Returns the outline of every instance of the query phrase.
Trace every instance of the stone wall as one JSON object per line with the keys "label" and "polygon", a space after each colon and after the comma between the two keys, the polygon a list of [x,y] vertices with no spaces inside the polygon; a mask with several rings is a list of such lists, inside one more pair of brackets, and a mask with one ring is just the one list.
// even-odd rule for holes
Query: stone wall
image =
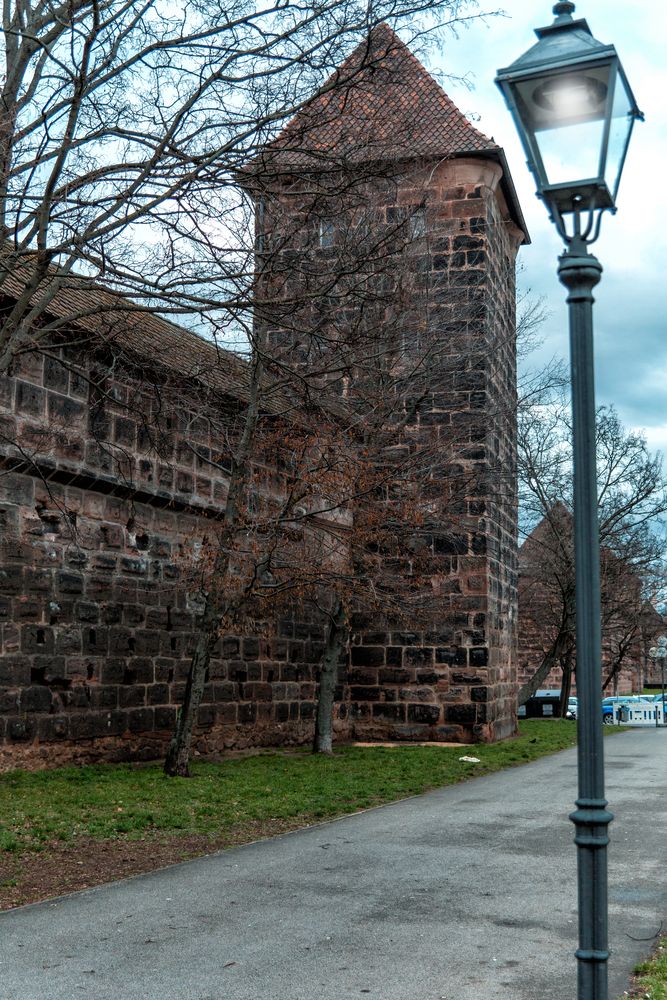
{"label": "stone wall", "polygon": [[[231,398],[211,399],[208,413],[200,386],[158,383],[147,366],[138,372],[110,345],[100,352],[92,342],[87,352],[57,351],[22,356],[12,376],[3,379],[0,421],[0,767],[41,766],[65,762],[152,757],[163,754],[181,698],[197,623],[196,551],[218,515],[227,492],[227,477],[198,456],[222,457],[223,428],[229,430],[237,405]],[[357,614],[348,661],[341,669],[335,724],[337,737],[474,740],[480,712],[490,713],[488,653],[482,626],[486,597],[476,596],[479,560],[460,556],[461,540],[447,532],[435,542],[449,581],[446,615],[458,614],[458,633],[449,627],[429,632],[392,629],[372,615]],[[292,611],[246,635],[225,635],[215,652],[199,718],[197,750],[308,742],[312,736],[317,674],[322,647],[322,626]]]}
{"label": "stone wall", "polygon": [[[2,379],[0,471],[0,767],[50,763],[73,759],[110,759],[160,755],[171,732],[189,666],[199,607],[195,578],[197,549],[214,522],[227,491],[224,475],[193,455],[185,442],[196,443],[198,454],[220,454],[215,420],[198,411],[168,407],[168,417],[158,420],[157,409],[165,407],[165,395],[151,397],[148,381],[107,379],[102,406],[98,373],[102,361],[92,349],[86,360],[67,353],[23,356],[14,377]],[[215,650],[199,719],[199,750],[302,742],[311,736],[315,691],[314,679],[322,648],[322,626],[287,615],[253,635],[226,635]],[[186,386],[178,394],[188,400]]]}
{"label": "stone wall", "polygon": [[[238,365],[181,330],[176,343],[182,361],[190,350],[198,362],[167,377],[155,370],[160,340],[129,355],[113,342],[90,341],[87,350],[25,354],[0,387],[0,515],[3,527],[1,563],[0,736],[4,765],[159,755],[169,737],[183,688],[199,611],[197,560],[227,498],[228,441],[244,408]],[[428,586],[430,614],[411,625],[360,607],[353,617],[348,660],[341,668],[334,727],[339,738],[476,741],[500,739],[514,732],[516,716],[516,510],[514,472],[514,259],[521,235],[509,219],[498,164],[482,159],[454,159],[400,169],[357,188],[357,204],[368,206],[373,224],[404,235],[400,253],[380,257],[384,296],[373,295],[373,321],[398,338],[408,366],[419,343],[435,348],[440,362],[423,370],[419,404],[391,444],[401,452],[430,448],[435,458],[421,488],[434,498],[434,517],[421,528],[433,570]],[[312,734],[317,673],[322,647],[322,625],[291,609],[257,627],[250,635],[226,635],[215,652],[199,718],[198,749],[308,742]],[[332,252],[306,238],[302,245],[284,240],[271,297],[274,310],[268,338],[294,362],[311,348],[307,337],[297,346],[294,331],[326,330],[333,301],[317,296],[317,268]],[[296,237],[313,230],[312,212],[295,210],[299,185],[272,192],[266,216],[280,209]],[[353,328],[360,316],[353,296],[336,305],[338,329]],[[280,487],[280,474],[267,462],[262,474]],[[371,273],[363,280],[368,291],[379,278]],[[294,301],[305,301],[303,316],[295,315]],[[227,363],[234,378],[218,378]],[[305,249],[309,267],[298,266]]]}
{"label": "stone wall", "polygon": [[[455,161],[428,168],[405,179],[398,192],[399,204],[425,204],[427,231],[425,309],[431,329],[449,347],[451,377],[420,414],[417,432],[437,430],[444,454],[455,458],[433,469],[432,477],[444,495],[451,494],[450,522],[434,526],[432,542],[437,574],[433,628],[409,633],[392,633],[383,649],[372,644],[374,634],[361,627],[350,655],[367,702],[353,709],[372,735],[390,720],[393,734],[415,739],[498,739],[515,730],[515,628],[513,617],[516,584],[513,551],[516,532],[512,450],[514,409],[513,272],[516,244],[500,216],[496,191],[499,175],[491,164]],[[409,686],[420,702],[403,705]],[[400,640],[411,643],[401,650],[391,646]]]}
{"label": "stone wall", "polygon": [[[516,543],[515,422],[516,406],[514,265],[522,234],[511,221],[501,190],[502,169],[490,160],[462,158],[406,167],[384,168],[380,177],[299,178],[288,174],[272,177],[271,185],[257,194],[264,228],[260,234],[268,257],[266,283],[274,310],[266,315],[267,336],[273,352],[309,364],[335,324],[337,334],[363,329],[369,315],[419,368],[421,349],[433,382],[420,387],[423,397],[412,422],[392,442],[396,450],[440,446],[422,488],[432,490],[444,518],[433,523],[428,541],[433,568],[430,624],[411,628],[361,612],[354,617],[349,674],[349,703],[340,707],[356,733],[364,738],[494,740],[512,734],[516,725]],[[389,272],[394,278],[382,301],[340,295],[338,274],[355,272],[349,258],[354,233],[373,233],[377,250],[370,273],[378,288]],[[313,301],[320,302],[319,286],[327,283],[329,312],[318,312],[307,298],[296,318],[293,304],[299,275],[308,269]],[[327,225],[327,242],[317,244],[318,226]],[[353,375],[345,392],[355,392]]]}
{"label": "stone wall", "polygon": [[[514,264],[519,244],[528,239],[501,149],[470,124],[387,25],[379,25],[285,129],[237,175],[255,202],[257,236],[252,293],[253,335],[261,345],[267,379],[276,374],[283,388],[262,397],[266,423],[318,428],[305,458],[319,451],[324,423],[338,428],[349,452],[327,437],[331,476],[322,524],[305,509],[303,539],[324,541],[320,551],[358,581],[352,532],[365,521],[353,464],[369,443],[375,414],[375,452],[366,465],[383,472],[364,492],[375,504],[358,548],[378,572],[362,597],[354,590],[348,660],[341,667],[334,728],[340,737],[490,741],[510,736],[516,725],[516,552]],[[3,520],[0,674],[0,738],[6,760],[19,761],[156,753],[170,734],[195,634],[210,544],[228,496],[228,475],[248,399],[248,369],[242,361],[145,312],[138,317],[108,291],[75,278],[50,302],[61,330],[77,323],[80,353],[25,353],[0,390],[0,516]],[[199,748],[305,741],[311,734],[323,626],[295,607],[255,617],[247,635],[225,635],[215,652],[199,721]],[[299,476],[289,430],[284,456],[266,443],[255,456],[247,506],[265,510],[265,532],[277,504]],[[311,586],[331,589],[313,574]],[[302,586],[299,601],[315,603]]]}
{"label": "stone wall", "polygon": [[[551,512],[556,524],[562,516],[566,523],[559,530],[558,537],[562,537],[563,549],[555,543],[548,518],[544,518],[519,549],[519,636],[518,679],[520,686],[530,681],[557,639],[563,618],[563,595],[558,582],[570,588],[570,600],[574,603],[574,566],[567,563],[567,538],[565,534],[571,524],[571,517],[563,507],[563,513]],[[640,691],[643,683],[642,650],[644,643],[640,579],[624,567],[609,550],[603,548],[601,556],[602,604],[602,679],[604,683],[611,671],[612,665],[620,661],[621,665],[607,685],[605,694],[626,694]],[[560,690],[563,682],[563,667],[558,662],[539,685],[540,689]],[[576,696],[576,666],[575,619],[573,613],[569,631],[570,639],[563,654],[571,656],[574,668],[571,693]],[[609,590],[612,596],[608,604],[604,601]]]}

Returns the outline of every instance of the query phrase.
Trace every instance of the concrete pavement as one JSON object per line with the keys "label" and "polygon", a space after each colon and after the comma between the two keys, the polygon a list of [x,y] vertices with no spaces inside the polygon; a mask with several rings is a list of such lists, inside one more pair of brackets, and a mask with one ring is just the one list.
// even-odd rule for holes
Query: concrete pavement
{"label": "concrete pavement", "polygon": [[[242,847],[143,876],[0,915],[0,1000],[349,1000],[562,1000],[576,997],[576,868],[572,825],[567,818],[576,797],[576,754],[569,750],[531,764],[268,841]],[[647,953],[667,913],[667,730],[637,730],[606,739],[607,794],[614,817],[610,855],[610,999],[621,996],[634,963]]]}

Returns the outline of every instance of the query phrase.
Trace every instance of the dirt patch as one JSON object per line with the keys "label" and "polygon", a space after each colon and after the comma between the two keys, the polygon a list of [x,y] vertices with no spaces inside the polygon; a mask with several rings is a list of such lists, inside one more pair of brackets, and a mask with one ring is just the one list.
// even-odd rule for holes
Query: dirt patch
{"label": "dirt patch", "polygon": [[284,820],[272,820],[267,822],[248,822],[218,837],[205,835],[169,836],[162,834],[145,837],[139,840],[118,839],[101,841],[82,837],[70,843],[54,842],[38,852],[6,853],[0,855],[0,911],[40,901],[151,871],[230,847],[263,839],[303,827],[303,822]]}

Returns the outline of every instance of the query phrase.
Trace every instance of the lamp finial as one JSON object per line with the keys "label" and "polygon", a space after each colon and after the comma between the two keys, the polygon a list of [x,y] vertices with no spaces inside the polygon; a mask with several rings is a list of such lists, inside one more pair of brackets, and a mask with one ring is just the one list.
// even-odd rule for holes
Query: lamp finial
{"label": "lamp finial", "polygon": [[575,10],[575,4],[569,0],[560,0],[553,8],[553,12],[557,17],[559,22],[564,23],[572,21],[572,14]]}

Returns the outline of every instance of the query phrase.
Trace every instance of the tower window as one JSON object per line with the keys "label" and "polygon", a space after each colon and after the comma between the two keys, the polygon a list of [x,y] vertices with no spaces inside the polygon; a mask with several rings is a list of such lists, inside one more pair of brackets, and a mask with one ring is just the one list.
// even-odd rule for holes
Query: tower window
{"label": "tower window", "polygon": [[418,239],[424,237],[426,233],[426,219],[424,206],[414,210],[410,216],[409,221],[409,230],[411,239]]}
{"label": "tower window", "polygon": [[319,223],[319,246],[322,248],[328,248],[333,246],[334,242],[334,234],[335,230],[334,223],[331,219],[321,219]]}

